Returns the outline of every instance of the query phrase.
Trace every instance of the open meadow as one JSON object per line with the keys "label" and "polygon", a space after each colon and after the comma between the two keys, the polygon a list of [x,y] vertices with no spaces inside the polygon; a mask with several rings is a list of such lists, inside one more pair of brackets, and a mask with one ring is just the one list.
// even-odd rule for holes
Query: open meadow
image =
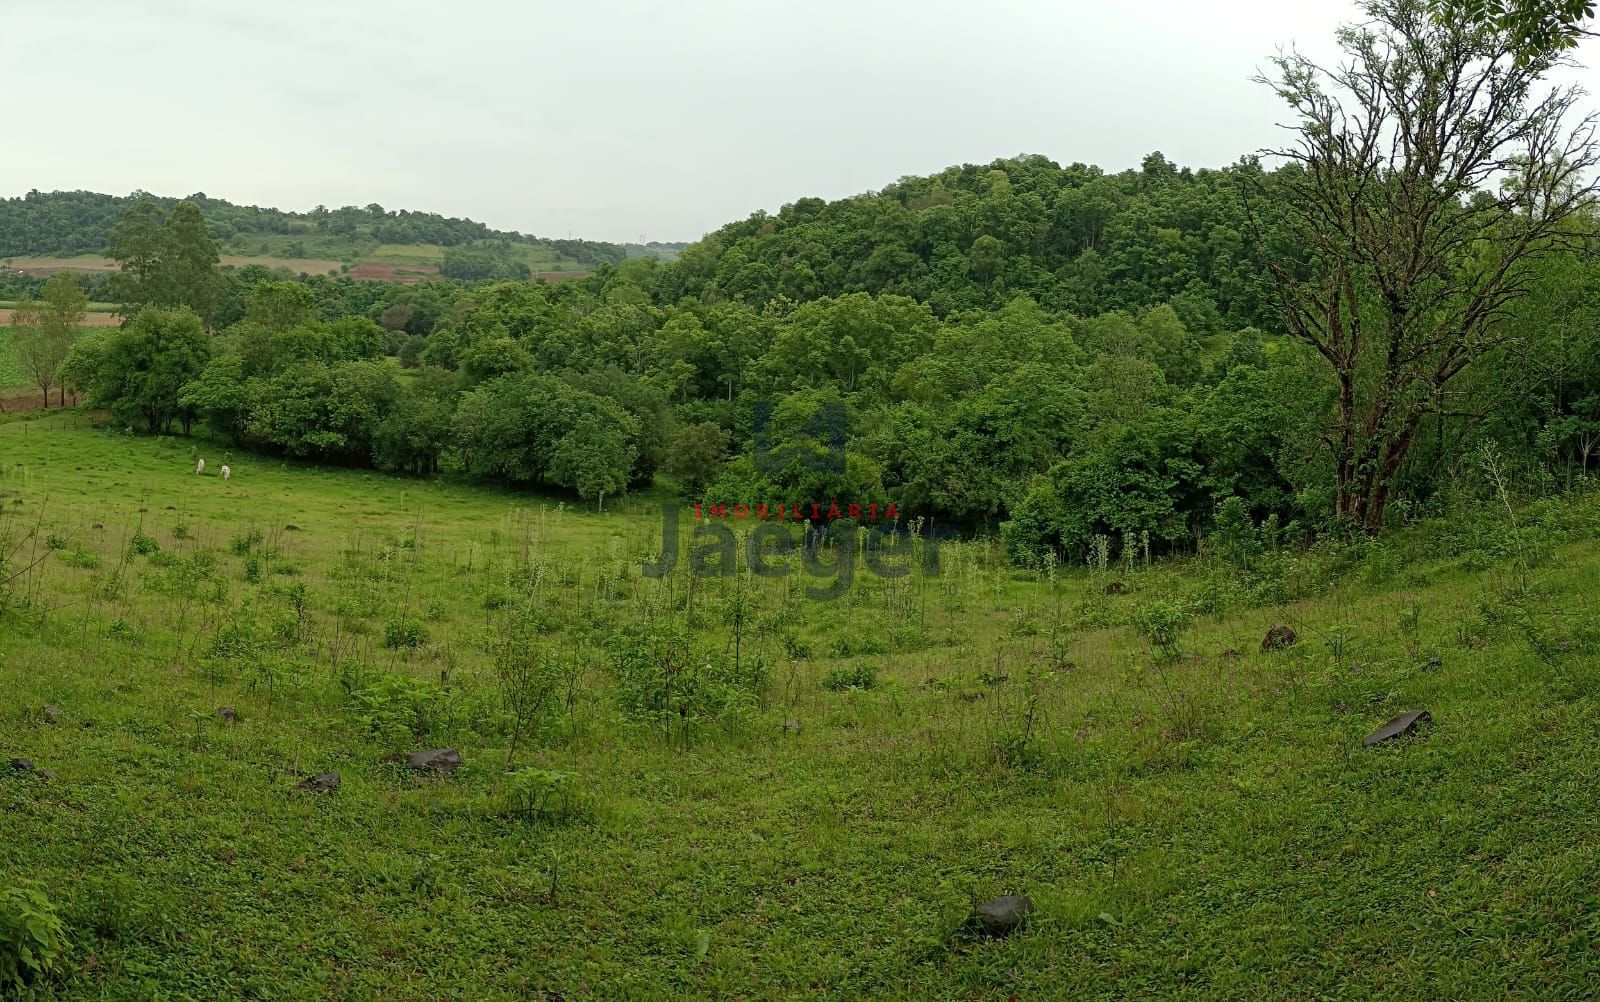
{"label": "open meadow", "polygon": [[[533,494],[443,479],[424,481],[268,459],[199,439],[128,437],[75,412],[0,423],[0,878],[27,878],[55,905],[65,933],[60,978],[23,992],[29,998],[1124,998],[1166,993],[1202,998],[1582,998],[1600,978],[1600,754],[1593,598],[1600,581],[1600,505],[1593,496],[1461,511],[1378,542],[1154,564],[1113,550],[1094,566],[1018,572],[986,541],[939,544],[937,573],[882,578],[861,570],[842,598],[807,599],[820,577],[641,575],[661,547],[660,499],[647,493],[604,515]],[[1026,927],[1008,938],[984,938],[969,923],[974,902],[1014,891],[1035,902]],[[1433,716],[1415,735],[1364,748],[1362,737],[1398,713],[1424,708]],[[462,763],[410,768],[407,752],[456,748]],[[1273,626],[1290,626],[1298,642],[1263,651]]]}

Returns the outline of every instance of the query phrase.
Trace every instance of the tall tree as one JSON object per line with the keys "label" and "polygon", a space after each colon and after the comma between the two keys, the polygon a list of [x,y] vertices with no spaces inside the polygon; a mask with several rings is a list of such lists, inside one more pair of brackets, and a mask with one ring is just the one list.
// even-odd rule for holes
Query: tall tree
{"label": "tall tree", "polygon": [[157,269],[157,304],[172,307],[187,306],[209,326],[214,307],[223,287],[218,245],[199,209],[193,202],[185,201],[174,207],[163,230],[161,253]]}
{"label": "tall tree", "polygon": [[141,201],[127,210],[110,233],[110,256],[119,263],[121,271],[108,285],[108,292],[120,302],[122,316],[130,318],[152,300],[157,264],[162,254],[164,217],[159,207],[150,201]]}
{"label": "tall tree", "polygon": [[188,201],[179,203],[166,218],[152,202],[141,202],[128,211],[112,232],[110,253],[122,269],[110,288],[122,303],[123,316],[132,317],[145,306],[188,307],[209,327],[212,313],[226,285],[219,267],[218,245],[197,205]]}
{"label": "tall tree", "polygon": [[1529,53],[1521,34],[1494,23],[1448,21],[1434,16],[1427,0],[1369,0],[1362,6],[1371,21],[1339,32],[1345,60],[1329,70],[1296,53],[1280,56],[1272,85],[1296,113],[1295,144],[1272,152],[1291,162],[1271,183],[1297,252],[1270,262],[1287,328],[1323,358],[1338,389],[1335,413],[1326,432],[1334,467],[1336,514],[1373,535],[1380,530],[1391,490],[1424,417],[1444,407],[1458,375],[1508,339],[1507,309],[1527,290],[1539,261],[1565,248],[1568,220],[1594,201],[1595,124],[1592,116],[1573,122],[1577,89],[1549,87],[1545,77],[1563,58],[1557,46]]}
{"label": "tall tree", "polygon": [[15,348],[23,369],[40,388],[45,408],[49,406],[49,391],[52,385],[62,382],[60,403],[64,404],[65,387],[60,378],[60,368],[80,330],[88,302],[75,276],[68,272],[59,272],[44,284],[42,301],[25,301],[18,304],[13,317]]}

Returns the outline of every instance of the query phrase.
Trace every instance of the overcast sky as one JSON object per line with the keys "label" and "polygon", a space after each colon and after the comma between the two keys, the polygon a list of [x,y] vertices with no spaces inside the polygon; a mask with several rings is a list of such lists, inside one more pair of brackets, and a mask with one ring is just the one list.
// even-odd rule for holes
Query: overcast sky
{"label": "overcast sky", "polygon": [[1283,114],[1269,91],[1249,80],[1281,43],[1326,53],[1336,24],[1354,11],[1349,3],[1270,0],[1146,0],[1130,5],[1091,0],[807,0],[562,0],[271,0],[80,0],[71,4],[0,0],[9,106],[0,162],[0,195],[59,189],[214,196],[289,209],[373,203],[471,217],[503,230],[612,240],[692,240],[725,222],[807,196],[840,197],[955,164],[1028,153],[1122,170],[1157,148],[1183,166],[1221,166],[1274,141]]}

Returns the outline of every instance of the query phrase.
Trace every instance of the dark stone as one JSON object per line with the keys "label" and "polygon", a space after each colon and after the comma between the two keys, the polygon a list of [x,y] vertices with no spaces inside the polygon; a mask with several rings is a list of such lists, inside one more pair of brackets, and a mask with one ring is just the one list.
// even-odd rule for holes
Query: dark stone
{"label": "dark stone", "polygon": [[411,753],[407,758],[407,764],[411,769],[419,771],[432,771],[442,775],[452,775],[462,764],[460,753],[454,749],[432,749]]}
{"label": "dark stone", "polygon": [[26,773],[31,773],[35,771],[34,763],[30,760],[23,758],[14,758],[9,761],[9,767],[14,771]]}
{"label": "dark stone", "polygon": [[1028,897],[1013,895],[1004,895],[978,905],[975,910],[974,919],[978,927],[988,935],[1000,937],[1009,935],[1024,925],[1034,906]]}
{"label": "dark stone", "polygon": [[166,506],[165,510],[170,511],[176,510],[175,506],[169,505],[167,506]]}
{"label": "dark stone", "polygon": [[341,783],[340,773],[334,772],[327,772],[313,775],[301,781],[295,788],[300,791],[321,793],[337,791]]}
{"label": "dark stone", "polygon": [[1262,639],[1260,647],[1263,652],[1268,652],[1293,646],[1297,641],[1297,635],[1293,629],[1287,626],[1279,625],[1271,628]]}
{"label": "dark stone", "polygon": [[802,723],[797,720],[785,720],[780,725],[780,729],[787,733],[799,733],[802,729]]}
{"label": "dark stone", "polygon": [[237,712],[233,707],[225,706],[217,709],[216,714],[220,719],[227,723],[232,724],[237,723],[238,717]]}
{"label": "dark stone", "polygon": [[35,773],[41,780],[48,781],[56,781],[59,777],[52,769],[37,769]]}
{"label": "dark stone", "polygon": [[104,530],[104,525],[101,523],[92,523],[91,526],[92,529],[100,530]]}
{"label": "dark stone", "polygon": [[287,531],[297,532],[301,530],[299,526],[294,524],[286,524],[284,528]]}
{"label": "dark stone", "polygon": [[41,716],[49,723],[55,723],[59,721],[63,714],[62,709],[52,704],[47,704],[42,707]]}
{"label": "dark stone", "polygon": [[1363,739],[1363,746],[1370,747],[1395,738],[1415,733],[1421,723],[1431,722],[1431,714],[1425,708],[1399,715]]}
{"label": "dark stone", "polygon": [[138,509],[139,513],[146,513],[150,510],[146,507],[142,507]]}
{"label": "dark stone", "polygon": [[1108,595],[1115,595],[1123,593],[1126,587],[1124,583],[1120,581],[1112,581],[1105,585],[1104,589],[1104,593]]}

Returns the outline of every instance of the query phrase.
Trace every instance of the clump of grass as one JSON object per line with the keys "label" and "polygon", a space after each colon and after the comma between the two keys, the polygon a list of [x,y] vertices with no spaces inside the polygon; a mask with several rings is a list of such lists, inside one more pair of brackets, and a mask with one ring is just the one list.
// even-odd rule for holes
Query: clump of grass
{"label": "clump of grass", "polygon": [[786,656],[794,660],[810,660],[813,655],[811,644],[796,633],[786,631],[780,635],[780,642]]}
{"label": "clump of grass", "polygon": [[416,649],[427,643],[428,634],[421,622],[407,618],[401,618],[387,622],[384,627],[383,638],[384,646],[391,649]]}
{"label": "clump of grass", "polygon": [[561,825],[585,819],[593,815],[593,800],[577,773],[528,767],[505,774],[505,815],[551,825]]}
{"label": "clump of grass", "polygon": [[62,555],[62,560],[69,566],[82,569],[96,569],[101,565],[101,560],[98,554],[84,549],[80,542],[71,552]]}
{"label": "clump of grass", "polygon": [[229,550],[233,555],[244,556],[264,541],[264,535],[260,529],[251,529],[243,533],[237,534],[230,540]]}
{"label": "clump of grass", "polygon": [[830,657],[842,658],[888,654],[889,645],[882,637],[871,634],[843,634],[830,641],[828,649]]}
{"label": "clump of grass", "polygon": [[878,668],[867,663],[858,663],[850,666],[831,669],[824,677],[822,685],[826,690],[838,692],[853,690],[872,690],[878,687]]}

